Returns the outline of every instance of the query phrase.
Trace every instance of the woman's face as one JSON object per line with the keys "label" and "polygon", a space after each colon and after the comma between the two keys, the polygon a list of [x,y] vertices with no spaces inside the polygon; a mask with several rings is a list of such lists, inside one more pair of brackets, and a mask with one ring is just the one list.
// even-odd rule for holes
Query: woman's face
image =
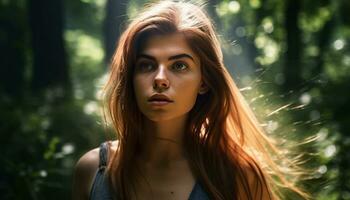
{"label": "woman's face", "polygon": [[138,55],[136,63],[133,81],[135,94],[138,106],[142,113],[149,119],[153,121],[160,121],[169,120],[181,117],[185,117],[195,104],[197,96],[201,88],[202,80],[199,58],[195,54],[188,45],[183,35],[179,34],[172,34],[170,35],[160,35],[154,36],[147,40]]}

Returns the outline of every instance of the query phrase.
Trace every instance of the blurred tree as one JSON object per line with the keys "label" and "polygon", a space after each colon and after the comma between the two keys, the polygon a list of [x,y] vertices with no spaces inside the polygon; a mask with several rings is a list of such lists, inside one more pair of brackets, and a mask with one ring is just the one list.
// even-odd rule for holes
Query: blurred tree
{"label": "blurred tree", "polygon": [[31,30],[32,41],[33,61],[32,77],[31,82],[32,89],[34,93],[39,93],[46,89],[53,88],[59,89],[55,93],[60,96],[69,96],[71,88],[71,83],[69,73],[69,67],[63,39],[63,1],[61,0],[54,1],[36,0],[28,0],[28,6],[29,22]]}
{"label": "blurred tree", "polygon": [[25,15],[23,6],[11,0],[6,6],[0,4],[0,22],[1,26],[0,33],[0,54],[2,58],[1,60],[0,75],[0,94],[2,94],[2,97],[6,96],[15,99],[20,100],[23,94],[24,85],[25,81],[25,74],[26,70],[25,65],[27,48],[26,50],[27,38],[27,33],[25,21]]}
{"label": "blurred tree", "polygon": [[350,16],[348,12],[349,12],[350,5],[350,1],[346,0],[340,0],[339,2],[339,6],[338,8],[340,12],[340,16],[342,21],[344,25],[349,26],[350,26]]}
{"label": "blurred tree", "polygon": [[[316,65],[313,71],[313,75],[318,75],[324,72],[324,67],[326,59],[325,60],[328,51],[331,46],[331,41],[336,24],[336,14],[334,13],[330,13],[330,15],[325,21],[323,26],[317,34],[318,36],[317,40],[318,50],[319,51],[316,62]],[[331,4],[330,0],[323,0],[321,6],[330,8],[331,7],[330,3]]]}
{"label": "blurred tree", "polygon": [[115,50],[117,42],[124,27],[127,19],[127,9],[128,1],[126,0],[107,0],[106,7],[105,6],[106,12],[106,14],[104,24],[104,28],[103,26],[104,31],[105,55],[105,63],[109,63],[112,56]]}
{"label": "blurred tree", "polygon": [[299,27],[298,21],[300,13],[301,5],[301,0],[289,0],[286,2],[285,21],[285,27],[287,47],[286,54],[284,69],[284,74],[285,78],[284,87],[286,91],[293,89],[300,89],[297,88],[302,81],[301,74],[302,65],[303,65],[301,57],[303,49],[301,37],[301,31]]}

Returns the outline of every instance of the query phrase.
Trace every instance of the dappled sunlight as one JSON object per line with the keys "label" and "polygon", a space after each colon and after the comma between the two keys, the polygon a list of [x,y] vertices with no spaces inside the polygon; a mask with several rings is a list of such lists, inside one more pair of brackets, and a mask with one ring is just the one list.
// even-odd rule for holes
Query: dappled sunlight
{"label": "dappled sunlight", "polygon": [[[104,54],[104,52],[102,48],[101,41],[93,37],[83,33],[82,31],[76,30],[67,30],[65,33],[66,40],[68,41],[70,45],[74,45],[76,56],[75,58],[78,58],[83,60],[87,59],[93,62],[101,62],[103,58]],[[76,62],[81,62],[83,61],[76,60]]]}
{"label": "dappled sunlight", "polygon": [[223,17],[223,16],[231,14],[235,14],[239,12],[240,10],[240,3],[237,1],[224,1],[219,4],[220,5],[216,8],[216,12],[217,12],[219,16]]}
{"label": "dappled sunlight", "polygon": [[256,37],[254,41],[257,48],[262,50],[263,54],[262,55],[257,57],[256,60],[256,61],[262,65],[268,65],[272,64],[277,61],[279,57],[280,49],[279,45],[271,38],[266,35],[261,33]]}
{"label": "dappled sunlight", "polygon": [[338,39],[333,42],[333,47],[335,50],[339,50],[343,49],[346,43],[344,39]]}

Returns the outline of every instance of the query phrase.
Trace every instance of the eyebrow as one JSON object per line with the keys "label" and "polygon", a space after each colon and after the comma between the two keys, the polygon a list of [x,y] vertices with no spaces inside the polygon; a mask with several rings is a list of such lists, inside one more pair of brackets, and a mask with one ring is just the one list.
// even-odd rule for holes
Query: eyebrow
{"label": "eyebrow", "polygon": [[[173,60],[183,58],[188,58],[192,60],[193,62],[194,60],[194,58],[188,54],[182,53],[184,54],[180,54],[174,55],[169,57],[168,60]],[[153,60],[156,60],[156,58],[152,56],[145,54],[141,54],[137,57],[141,57]]]}

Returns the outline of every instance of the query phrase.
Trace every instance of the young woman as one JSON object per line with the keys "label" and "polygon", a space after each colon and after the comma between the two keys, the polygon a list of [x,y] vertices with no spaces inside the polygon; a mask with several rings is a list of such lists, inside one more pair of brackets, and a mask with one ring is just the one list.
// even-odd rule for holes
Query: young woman
{"label": "young woman", "polygon": [[[111,65],[110,77],[105,89],[106,110],[110,120],[114,126],[118,140],[104,143],[100,147],[85,154],[78,162],[76,167],[73,193],[74,199],[141,199],[146,200],[155,199],[170,200],[199,199],[232,200],[260,200],[283,199],[280,188],[288,189],[302,197],[307,196],[295,186],[293,181],[286,178],[294,171],[290,166],[281,166],[274,160],[278,159],[283,163],[292,164],[284,157],[280,157],[279,151],[266,136],[223,64],[222,53],[212,23],[200,7],[189,3],[165,1],[150,5],[131,22],[121,37]],[[288,171],[286,175],[283,170]]]}

